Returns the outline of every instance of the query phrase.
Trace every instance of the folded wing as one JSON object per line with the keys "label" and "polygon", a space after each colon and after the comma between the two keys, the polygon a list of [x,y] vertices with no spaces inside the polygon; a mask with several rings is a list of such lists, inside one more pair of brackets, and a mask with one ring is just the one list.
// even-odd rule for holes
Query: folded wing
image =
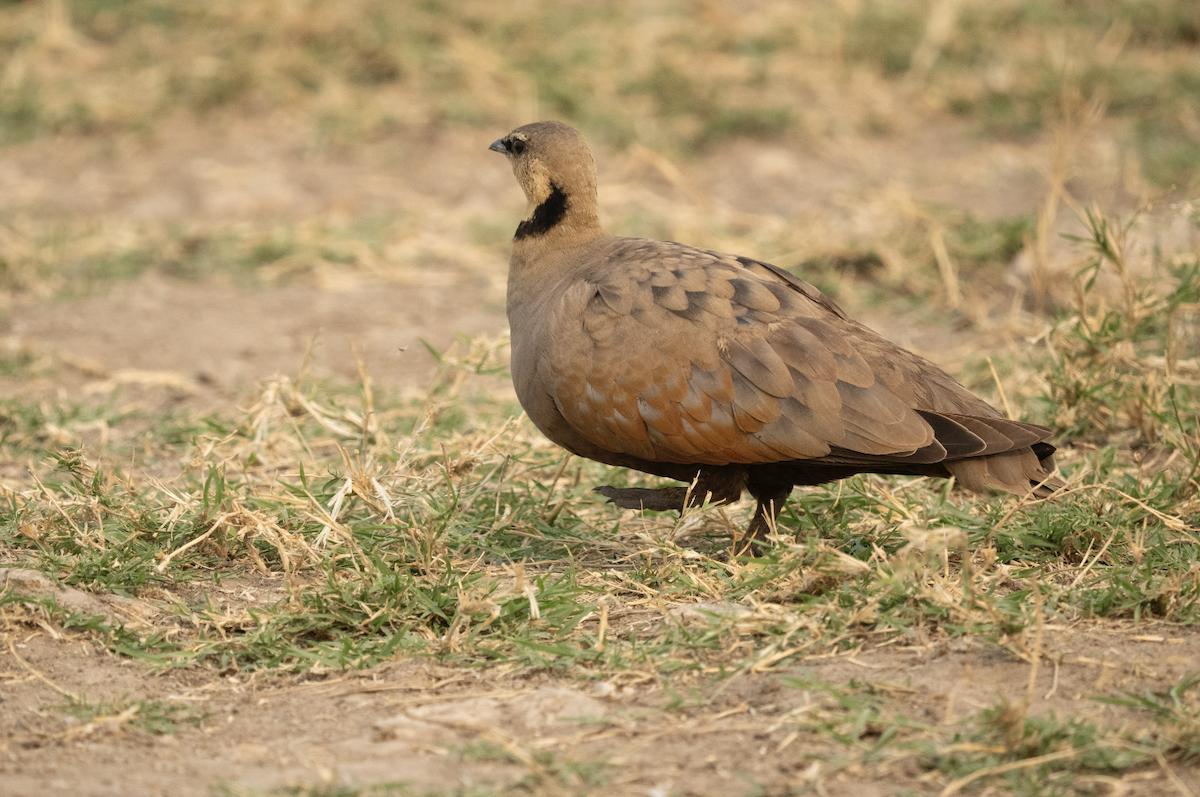
{"label": "folded wing", "polygon": [[711,465],[808,461],[873,470],[923,472],[938,462],[970,487],[1025,488],[1043,472],[1030,446],[1047,439],[1048,429],[1007,420],[935,366],[855,323],[818,290],[774,266],[665,242],[622,239],[609,257],[619,268],[598,264],[585,282],[570,291],[554,317],[554,342],[547,350],[545,368],[548,389],[566,421],[595,446],[649,461]]}

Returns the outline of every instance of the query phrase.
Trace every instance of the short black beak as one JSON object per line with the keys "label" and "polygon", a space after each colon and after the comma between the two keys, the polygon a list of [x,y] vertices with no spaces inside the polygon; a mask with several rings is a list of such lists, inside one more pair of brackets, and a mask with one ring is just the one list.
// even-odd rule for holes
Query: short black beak
{"label": "short black beak", "polygon": [[508,151],[506,147],[503,139],[498,139],[491,144],[488,149],[491,151],[499,152],[506,155]]}

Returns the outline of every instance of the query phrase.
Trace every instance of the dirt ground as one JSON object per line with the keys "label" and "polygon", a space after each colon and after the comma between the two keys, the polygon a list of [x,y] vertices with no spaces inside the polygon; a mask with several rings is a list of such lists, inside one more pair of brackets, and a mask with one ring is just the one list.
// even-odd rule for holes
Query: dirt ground
{"label": "dirt ground", "polygon": [[[849,655],[815,657],[758,673],[744,673],[714,689],[709,675],[695,678],[696,705],[662,712],[672,701],[650,675],[584,683],[548,675],[512,675],[503,668],[465,671],[422,660],[403,660],[364,671],[261,676],[190,669],[150,675],[145,665],[96,649],[84,637],[47,628],[17,641],[4,655],[0,761],[5,795],[205,795],[216,785],[263,790],[283,786],[401,783],[416,793],[505,787],[556,768],[602,764],[606,783],[589,794],[778,794],[877,795],[931,792],[915,755],[894,757],[863,779],[852,768],[827,774],[819,762],[837,760],[841,751],[826,737],[793,731],[794,723],[814,720],[824,707],[818,683],[867,685],[899,704],[910,722],[945,727],[1004,699],[1016,705],[1029,687],[1029,665],[987,643],[965,640],[926,646],[867,646]],[[1083,717],[1112,726],[1138,721],[1127,709],[1094,701],[1097,692],[1169,688],[1200,661],[1200,633],[1188,627],[1120,624],[1048,626],[1043,643],[1046,661],[1035,679],[1035,716]],[[141,699],[185,706],[201,720],[170,735],[153,736],[112,719],[86,723],[54,710],[65,703],[64,691],[113,704]],[[1155,768],[1094,780],[1099,793],[1176,794],[1200,787],[1200,772],[1177,768],[1168,776]],[[153,605],[58,590],[62,605],[143,622],[159,612]],[[222,585],[217,601],[243,604],[266,600],[283,585],[265,580]],[[10,575],[27,593],[51,589],[39,575],[17,570]],[[614,618],[612,627],[663,623],[664,617]],[[539,793],[570,793],[550,784]],[[883,730],[867,728],[865,739]]]}
{"label": "dirt ground", "polygon": [[[997,649],[968,641],[935,647],[866,647],[853,655],[789,662],[775,671],[742,675],[720,688],[698,678],[694,688],[711,703],[659,713],[671,700],[651,679],[595,682],[451,669],[425,660],[405,660],[361,672],[258,676],[196,669],[158,673],[48,625],[0,651],[0,793],[7,795],[202,795],[220,786],[266,790],[287,785],[405,783],[416,793],[505,787],[553,766],[607,761],[601,794],[762,794],[880,795],[933,790],[912,757],[895,760],[866,780],[847,769],[828,776],[820,762],[843,754],[819,736],[792,735],[790,721],[820,707],[820,693],[787,680],[873,683],[914,721],[939,726],[1025,692],[1030,666]],[[314,367],[322,377],[354,379],[357,367],[345,339],[354,339],[378,385],[421,388],[434,366],[419,340],[443,349],[457,333],[502,332],[504,258],[480,263],[477,248],[441,255],[431,278],[245,288],[226,280],[188,281],[152,274],[81,298],[18,302],[3,317],[5,346],[51,357],[57,365],[34,379],[0,381],[0,396],[60,393],[83,399],[115,380],[142,386],[145,400],[219,407],[237,403],[262,379],[298,371],[315,328],[322,331]],[[115,146],[45,141],[0,150],[0,212],[45,219],[107,219],[260,225],[379,212],[414,213],[448,227],[472,214],[514,225],[525,205],[503,160],[485,150],[490,139],[455,129],[377,143],[351,153],[311,151],[282,124],[243,128],[182,124]],[[687,165],[674,183],[649,159],[598,152],[606,210],[616,213],[650,195],[692,206],[695,220],[767,216],[822,232],[829,244],[871,241],[880,204],[897,192],[995,218],[1033,212],[1044,197],[1049,140],[1012,144],[980,143],[967,127],[947,123],[824,151],[738,141]],[[1037,675],[1035,713],[1100,717],[1120,725],[1122,709],[1090,700],[1100,690],[1157,688],[1175,682],[1200,661],[1200,632],[1184,627],[1107,625],[1050,627],[1044,644],[1051,660]],[[161,700],[192,707],[204,718],[172,735],[152,736],[115,721],[91,725],[62,715],[63,692],[84,694],[92,701]],[[876,326],[953,369],[976,341],[952,344],[942,330],[870,315]],[[1200,773],[1149,769],[1108,783],[1096,778],[1096,793],[1200,794]],[[1098,139],[1090,182],[1071,185],[1081,198],[1127,205],[1133,195],[1111,146]],[[263,582],[221,588],[263,602],[280,585]],[[105,605],[103,613],[156,613],[154,606]]]}

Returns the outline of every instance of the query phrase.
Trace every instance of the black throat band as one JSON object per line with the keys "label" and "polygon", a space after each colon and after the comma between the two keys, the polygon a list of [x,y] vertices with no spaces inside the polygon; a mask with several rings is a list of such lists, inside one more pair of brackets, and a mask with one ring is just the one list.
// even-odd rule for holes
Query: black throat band
{"label": "black throat band", "polygon": [[535,236],[543,235],[563,220],[566,214],[567,206],[567,195],[556,185],[551,182],[551,191],[548,197],[536,207],[531,217],[521,222],[516,231],[514,238],[519,239]]}

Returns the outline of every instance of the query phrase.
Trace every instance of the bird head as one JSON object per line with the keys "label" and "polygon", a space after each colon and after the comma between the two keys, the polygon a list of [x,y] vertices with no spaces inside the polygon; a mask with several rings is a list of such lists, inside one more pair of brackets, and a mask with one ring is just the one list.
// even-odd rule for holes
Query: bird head
{"label": "bird head", "polygon": [[504,154],[511,164],[515,176],[529,203],[526,216],[517,232],[518,238],[544,235],[554,229],[561,227],[568,229],[598,226],[598,209],[595,165],[586,141],[581,133],[568,125],[555,121],[545,121],[522,126],[492,143],[488,149]]}

